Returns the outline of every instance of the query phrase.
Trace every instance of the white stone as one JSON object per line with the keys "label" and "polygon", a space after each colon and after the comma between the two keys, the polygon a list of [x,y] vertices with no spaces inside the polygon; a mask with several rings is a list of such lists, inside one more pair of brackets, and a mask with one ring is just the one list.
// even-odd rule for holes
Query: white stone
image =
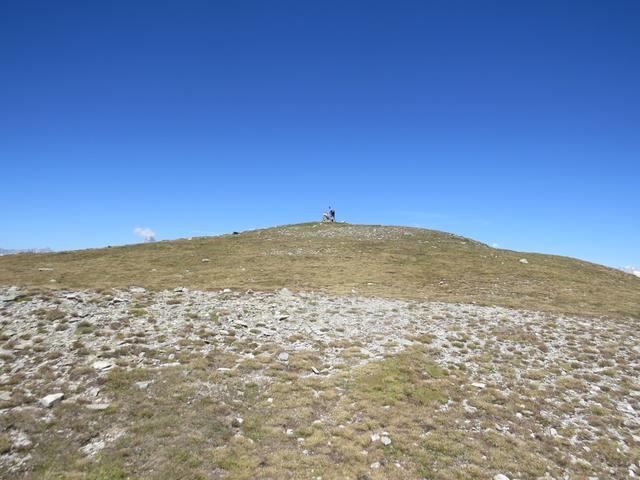
{"label": "white stone", "polygon": [[372,469],[379,469],[381,465],[380,462],[375,462],[370,465],[371,470]]}
{"label": "white stone", "polygon": [[527,264],[529,263],[527,259],[525,258],[523,258],[518,261],[523,264]]}
{"label": "white stone", "polygon": [[380,435],[376,433],[375,433],[371,435],[371,440],[372,442],[376,442],[376,441],[380,440]]}
{"label": "white stone", "polygon": [[0,401],[10,401],[11,399],[11,392],[7,391],[0,391]]}
{"label": "white stone", "polygon": [[17,434],[13,435],[12,444],[13,448],[17,450],[26,449],[30,448],[32,446],[32,442],[26,434],[22,432],[18,432]]}
{"label": "white stone", "polygon": [[383,445],[387,446],[391,444],[392,443],[391,439],[388,436],[384,435],[386,436],[381,436],[381,438],[380,439],[383,444]]}
{"label": "white stone", "polygon": [[102,411],[102,410],[106,410],[110,405],[109,403],[103,402],[101,403],[96,403],[88,404],[86,407],[91,410]]}
{"label": "white stone", "polygon": [[100,360],[93,363],[93,368],[97,370],[105,370],[110,368],[114,365],[112,363],[107,361],[101,360]]}
{"label": "white stone", "polygon": [[286,352],[281,352],[278,356],[278,360],[285,362],[287,362],[289,358],[289,354]]}
{"label": "white stone", "polygon": [[509,477],[505,476],[507,475],[500,474],[496,474],[493,478],[493,480],[509,480]]}
{"label": "white stone", "polygon": [[479,389],[483,389],[487,386],[483,383],[477,382],[476,383],[472,383],[471,385]]}
{"label": "white stone", "polygon": [[28,341],[22,341],[13,346],[14,351],[15,350],[19,350],[20,351],[28,349],[32,347],[32,342]]}
{"label": "white stone", "polygon": [[100,392],[100,388],[98,387],[93,387],[87,391],[87,395],[90,397],[97,397]]}
{"label": "white stone", "polygon": [[0,348],[0,358],[9,359],[11,359],[15,357],[14,353],[12,351],[2,348]]}
{"label": "white stone", "polygon": [[150,384],[150,382],[135,382],[136,386],[141,390],[147,390]]}
{"label": "white stone", "polygon": [[44,397],[40,400],[40,404],[44,407],[46,408],[50,408],[61,401],[64,397],[64,393],[53,393],[55,394],[50,394]]}

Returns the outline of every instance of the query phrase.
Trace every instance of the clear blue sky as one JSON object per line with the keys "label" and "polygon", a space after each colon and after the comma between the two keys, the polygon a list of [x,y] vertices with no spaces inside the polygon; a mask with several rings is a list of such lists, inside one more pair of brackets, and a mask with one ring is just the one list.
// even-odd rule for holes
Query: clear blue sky
{"label": "clear blue sky", "polygon": [[0,247],[69,249],[137,242],[132,229],[149,226],[162,239],[208,234],[317,219],[330,203],[336,207],[338,219],[358,223],[402,224],[446,230],[511,249],[563,254],[614,266],[640,263],[640,2],[636,1],[338,1],[124,1],[92,2],[5,0],[0,5]]}

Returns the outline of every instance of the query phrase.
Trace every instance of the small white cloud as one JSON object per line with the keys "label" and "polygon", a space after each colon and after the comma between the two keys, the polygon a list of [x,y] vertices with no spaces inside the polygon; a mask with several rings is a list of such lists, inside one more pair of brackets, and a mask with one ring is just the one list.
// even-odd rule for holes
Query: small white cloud
{"label": "small white cloud", "polygon": [[496,249],[500,247],[499,244],[494,242],[494,243],[491,244],[492,249],[493,248],[497,248]]}
{"label": "small white cloud", "polygon": [[630,274],[640,277],[640,269],[637,268],[631,265],[621,268],[622,272],[623,271]]}
{"label": "small white cloud", "polygon": [[143,238],[145,242],[151,242],[155,241],[155,232],[151,229],[147,227],[143,228],[139,227],[136,227],[133,231],[134,234]]}

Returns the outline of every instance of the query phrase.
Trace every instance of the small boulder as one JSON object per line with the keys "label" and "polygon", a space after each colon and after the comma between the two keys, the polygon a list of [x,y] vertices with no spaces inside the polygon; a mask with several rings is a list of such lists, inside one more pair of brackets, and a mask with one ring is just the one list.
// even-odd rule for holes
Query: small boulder
{"label": "small boulder", "polygon": [[96,397],[98,396],[100,392],[100,388],[98,387],[93,387],[89,389],[88,389],[86,393],[88,397]]}
{"label": "small boulder", "polygon": [[55,394],[50,394],[44,397],[39,401],[40,405],[46,408],[50,408],[52,407],[61,401],[64,397],[64,393],[53,393]]}
{"label": "small boulder", "polygon": [[525,258],[523,258],[518,261],[523,264],[527,264],[529,263],[527,259]]}
{"label": "small boulder", "polygon": [[20,297],[20,293],[17,289],[13,288],[8,290],[5,294],[1,295],[0,296],[0,302],[11,302],[16,300]]}
{"label": "small boulder", "polygon": [[278,360],[285,362],[287,362],[289,358],[289,354],[286,352],[281,352],[278,356]]}
{"label": "small boulder", "polygon": [[30,341],[21,341],[14,345],[12,349],[22,351],[25,350],[30,349],[33,345],[34,344]]}
{"label": "small boulder", "polygon": [[505,476],[507,475],[500,474],[496,474],[493,478],[493,480],[509,480],[509,477]]}
{"label": "small boulder", "polygon": [[383,444],[383,445],[387,446],[391,444],[392,442],[389,436],[383,435],[380,439]]}
{"label": "small boulder", "polygon": [[18,432],[12,436],[12,445],[13,449],[18,450],[24,450],[28,449],[32,446],[32,442],[27,435],[23,432]]}
{"label": "small boulder", "polygon": [[113,365],[111,362],[102,360],[101,360],[94,362],[93,365],[92,365],[94,369],[103,371],[111,368]]}
{"label": "small boulder", "polygon": [[0,359],[9,360],[9,359],[13,359],[15,356],[12,351],[2,348],[0,348]]}

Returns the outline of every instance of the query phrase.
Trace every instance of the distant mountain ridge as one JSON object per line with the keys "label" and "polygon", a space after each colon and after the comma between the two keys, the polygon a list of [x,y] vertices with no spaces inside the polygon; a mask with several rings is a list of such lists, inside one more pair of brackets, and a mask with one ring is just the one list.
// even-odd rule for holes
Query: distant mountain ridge
{"label": "distant mountain ridge", "polygon": [[49,248],[27,249],[6,249],[0,248],[0,256],[15,254],[22,253],[51,253],[53,250]]}

